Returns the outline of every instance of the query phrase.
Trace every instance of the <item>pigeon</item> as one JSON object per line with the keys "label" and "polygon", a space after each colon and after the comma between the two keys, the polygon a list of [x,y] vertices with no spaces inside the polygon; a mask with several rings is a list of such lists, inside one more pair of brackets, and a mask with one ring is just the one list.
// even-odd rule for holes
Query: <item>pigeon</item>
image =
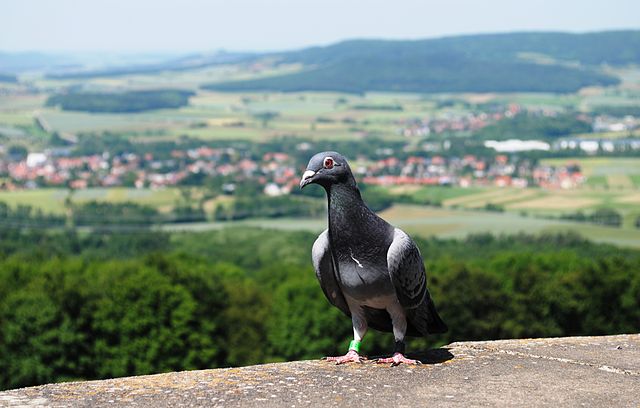
{"label": "pigeon", "polygon": [[420,362],[405,357],[405,336],[421,336],[447,332],[447,327],[438,314],[428,290],[424,265],[419,249],[410,237],[400,229],[392,226],[367,207],[362,198],[346,158],[334,150],[316,154],[310,160],[300,182],[301,189],[310,184],[318,184],[325,189],[328,201],[328,228],[319,235],[312,248],[312,262],[322,290],[330,303],[352,319],[354,337],[345,356],[325,358],[338,364],[350,362],[362,363],[366,358],[359,354],[361,342],[369,327],[394,334],[395,348],[391,357],[378,359],[377,363],[390,363],[394,366],[401,364],[419,364]]}

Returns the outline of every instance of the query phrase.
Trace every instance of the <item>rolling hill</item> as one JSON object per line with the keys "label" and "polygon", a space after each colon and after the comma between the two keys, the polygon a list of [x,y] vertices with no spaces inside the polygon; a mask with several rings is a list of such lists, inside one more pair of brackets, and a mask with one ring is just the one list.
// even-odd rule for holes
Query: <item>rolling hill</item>
{"label": "rolling hill", "polygon": [[338,91],[358,93],[370,91],[433,92],[517,92],[521,91],[544,92],[573,92],[585,86],[600,85],[604,86],[617,84],[619,80],[602,72],[601,65],[623,65],[640,63],[640,31],[613,31],[583,34],[553,33],[516,33],[462,36],[409,41],[363,40],[346,41],[325,47],[315,47],[294,51],[267,55],[283,63],[299,63],[304,67],[301,71],[285,75],[249,80],[208,84],[205,89],[228,91]]}
{"label": "rolling hill", "polygon": [[83,67],[63,70],[59,69],[55,71],[48,72],[46,76],[53,79],[86,79],[100,77],[116,77],[130,75],[152,74],[171,71],[186,71],[210,66],[240,63],[249,60],[255,59],[258,54],[246,53],[231,53],[221,51],[211,54],[195,54],[187,55],[165,61],[158,62],[150,64],[137,64],[121,66],[108,66],[96,69],[87,69]]}

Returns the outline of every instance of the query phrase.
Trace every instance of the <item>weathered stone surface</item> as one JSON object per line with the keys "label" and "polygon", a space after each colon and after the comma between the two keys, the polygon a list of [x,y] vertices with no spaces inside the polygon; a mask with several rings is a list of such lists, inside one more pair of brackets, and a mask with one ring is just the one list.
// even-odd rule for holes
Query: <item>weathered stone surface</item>
{"label": "weathered stone surface", "polygon": [[600,337],[585,337],[454,343],[444,348],[413,355],[424,361],[424,365],[391,367],[370,363],[339,366],[321,361],[304,361],[235,368],[172,373],[97,381],[56,384],[0,392],[0,406],[45,406],[62,407],[141,406],[166,407],[204,406],[281,407],[320,406],[391,406],[404,407],[427,406],[594,406],[640,407],[640,334]]}

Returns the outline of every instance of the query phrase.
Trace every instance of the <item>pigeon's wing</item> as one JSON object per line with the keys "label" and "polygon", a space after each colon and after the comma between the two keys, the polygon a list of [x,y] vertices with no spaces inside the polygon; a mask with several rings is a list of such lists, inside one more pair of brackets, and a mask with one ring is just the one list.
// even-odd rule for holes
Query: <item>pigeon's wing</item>
{"label": "pigeon's wing", "polygon": [[419,306],[428,295],[426,284],[426,276],[423,262],[419,250],[411,238],[401,230],[396,228],[394,232],[394,237],[387,253],[387,265],[390,276],[395,288],[396,294],[401,305],[405,308],[411,309]]}
{"label": "pigeon's wing", "polygon": [[328,233],[327,229],[319,235],[312,248],[312,260],[316,275],[323,291],[330,303],[338,308],[345,314],[351,318],[351,314],[348,305],[337,282],[336,269],[331,252]]}

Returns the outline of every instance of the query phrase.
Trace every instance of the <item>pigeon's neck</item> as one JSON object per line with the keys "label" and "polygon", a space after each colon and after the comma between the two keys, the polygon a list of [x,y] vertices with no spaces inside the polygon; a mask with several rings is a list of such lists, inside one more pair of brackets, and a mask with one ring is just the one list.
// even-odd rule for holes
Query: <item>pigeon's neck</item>
{"label": "pigeon's neck", "polygon": [[327,194],[329,201],[330,207],[332,203],[339,205],[360,204],[364,205],[360,192],[357,186],[353,185],[345,184],[332,184],[327,190]]}
{"label": "pigeon's neck", "polygon": [[328,203],[329,229],[343,228],[347,226],[359,226],[371,212],[367,207],[362,199],[359,189],[355,185],[343,184],[333,184],[327,191]]}

